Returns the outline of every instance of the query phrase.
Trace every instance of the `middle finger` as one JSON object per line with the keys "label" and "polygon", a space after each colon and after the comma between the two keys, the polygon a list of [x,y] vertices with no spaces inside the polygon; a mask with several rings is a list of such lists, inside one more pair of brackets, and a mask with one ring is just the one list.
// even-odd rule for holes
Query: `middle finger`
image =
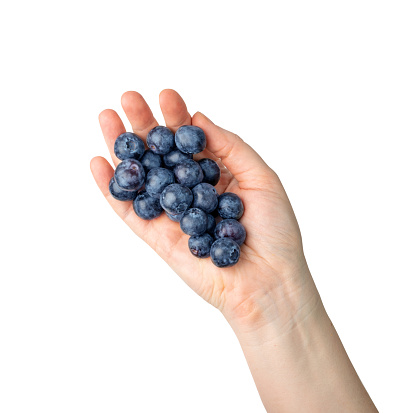
{"label": "middle finger", "polygon": [[123,94],[121,100],[122,107],[132,127],[133,132],[141,138],[146,144],[146,138],[149,131],[158,125],[158,123],[154,117],[150,108],[142,96],[138,92],[128,91]]}

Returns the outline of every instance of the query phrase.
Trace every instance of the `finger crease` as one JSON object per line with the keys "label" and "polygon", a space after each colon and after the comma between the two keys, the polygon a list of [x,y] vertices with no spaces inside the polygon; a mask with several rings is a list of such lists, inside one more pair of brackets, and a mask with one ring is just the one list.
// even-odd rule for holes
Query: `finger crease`
{"label": "finger crease", "polygon": [[135,133],[138,132],[142,132],[150,127],[155,121],[154,117],[153,119],[149,120],[151,121],[149,122],[142,128],[140,128],[134,127],[133,130]]}
{"label": "finger crease", "polygon": [[185,123],[188,119],[189,117],[190,119],[190,115],[189,114],[185,116],[185,119],[184,119],[180,122],[176,124],[172,125],[169,126],[173,128],[179,127],[185,124]]}

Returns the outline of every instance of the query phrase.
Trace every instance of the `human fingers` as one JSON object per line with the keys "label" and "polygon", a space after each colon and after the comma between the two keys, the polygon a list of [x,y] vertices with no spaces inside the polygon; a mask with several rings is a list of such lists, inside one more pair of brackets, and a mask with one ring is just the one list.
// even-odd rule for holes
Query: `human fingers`
{"label": "human fingers", "polygon": [[158,125],[158,123],[154,117],[150,108],[142,96],[142,95],[134,91],[129,91],[122,94],[121,102],[123,109],[132,127],[133,132],[136,134],[146,142],[146,138],[149,131]]}
{"label": "human fingers", "polygon": [[242,140],[239,136],[216,125],[201,112],[197,112],[192,118],[192,124],[203,129],[207,139],[207,148],[215,156],[221,159],[221,161],[238,181],[242,189],[254,189],[256,184],[263,182],[271,174],[271,170],[255,150]]}
{"label": "human fingers", "polygon": [[174,132],[182,125],[191,125],[191,116],[188,111],[185,103],[181,96],[175,91],[171,89],[165,89],[160,93],[159,98],[160,105],[165,121],[166,126]]}
{"label": "human fingers", "polygon": [[115,166],[117,166],[120,161],[114,154],[114,143],[118,136],[126,131],[122,121],[118,115],[115,111],[110,109],[106,109],[99,114],[99,121],[100,125],[105,141],[107,145],[112,159]]}

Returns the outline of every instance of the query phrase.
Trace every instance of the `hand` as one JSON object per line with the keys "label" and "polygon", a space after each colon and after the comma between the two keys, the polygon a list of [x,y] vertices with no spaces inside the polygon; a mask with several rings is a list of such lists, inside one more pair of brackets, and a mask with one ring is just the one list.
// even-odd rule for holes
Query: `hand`
{"label": "hand", "polygon": [[[265,313],[272,304],[288,295],[299,297],[293,309],[281,323],[290,326],[299,308],[303,308],[306,316],[319,299],[309,273],[303,253],[300,231],[290,203],[278,177],[252,148],[236,135],[216,125],[200,112],[191,117],[182,98],[174,90],[163,90],[160,95],[160,106],[167,126],[174,132],[181,125],[196,125],[203,129],[207,138],[207,147],[197,158],[209,157],[217,161],[221,169],[221,179],[216,187],[218,192],[234,192],[242,199],[245,209],[241,222],[246,228],[247,238],[241,249],[240,261],[231,268],[216,268],[210,259],[196,259],[188,250],[188,236],[182,232],[178,224],[170,220],[165,214],[152,221],[141,220],[135,213],[131,202],[116,201],[109,192],[108,185],[114,171],[110,164],[100,156],[91,160],[91,169],[97,184],[114,210],[135,233],[151,246],[194,291],[222,312],[230,320],[245,320],[258,323],[265,320]],[[122,97],[122,105],[133,131],[144,140],[151,129],[158,125],[149,107],[141,95],[136,92],[126,92]],[[113,148],[116,138],[126,130],[119,116],[112,110],[105,110],[98,116],[101,128],[115,167],[120,162],[114,155]]]}
{"label": "hand", "polygon": [[[174,90],[163,90],[160,95],[160,105],[167,127],[174,131],[181,125],[190,124],[201,127],[207,136],[207,148],[198,157],[210,157],[218,162],[223,173],[217,188],[219,194],[226,191],[237,193],[244,203],[245,211],[241,220],[247,231],[247,238],[241,249],[240,261],[231,268],[216,268],[209,259],[196,259],[188,250],[188,236],[183,233],[178,224],[173,222],[165,215],[151,221],[145,221],[136,216],[131,202],[118,202],[109,193],[108,184],[115,171],[104,158],[96,157],[91,162],[91,168],[97,184],[112,207],[133,231],[151,246],[194,291],[222,312],[236,333],[265,407],[270,412],[283,412],[303,411],[316,412],[331,411],[378,412],[356,373],[324,308],[310,274],[304,257],[300,232],[291,206],[278,177],[252,148],[236,135],[217,126],[200,112],[191,117],[182,98]],[[143,139],[157,123],[142,96],[135,92],[126,92],[122,98],[122,105],[134,132]],[[114,141],[125,129],[118,115],[113,110],[104,110],[98,118],[115,166],[120,162],[113,154]]]}

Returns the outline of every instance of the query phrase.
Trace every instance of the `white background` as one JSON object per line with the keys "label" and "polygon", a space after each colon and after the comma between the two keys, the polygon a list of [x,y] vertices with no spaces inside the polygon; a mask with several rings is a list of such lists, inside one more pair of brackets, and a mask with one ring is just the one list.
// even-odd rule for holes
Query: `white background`
{"label": "white background", "polygon": [[290,197],[302,231],[308,263],[327,310],[360,377],[380,412],[415,412],[415,311],[416,201],[415,197],[416,17],[414,1],[293,1],[289,2],[85,1],[25,1],[4,3],[0,14],[1,54],[1,172],[0,385],[0,412],[264,412],[263,408],[237,340],[221,314],[193,293],[159,257],[124,225],[106,203],[90,175],[89,162],[94,155],[108,156],[96,117],[105,107],[121,111],[120,96],[126,90],[138,90],[147,100],[159,120],[158,95],[163,88],[174,88],[183,96],[191,113],[200,110],[220,125],[239,134],[256,149],[278,173]]}

